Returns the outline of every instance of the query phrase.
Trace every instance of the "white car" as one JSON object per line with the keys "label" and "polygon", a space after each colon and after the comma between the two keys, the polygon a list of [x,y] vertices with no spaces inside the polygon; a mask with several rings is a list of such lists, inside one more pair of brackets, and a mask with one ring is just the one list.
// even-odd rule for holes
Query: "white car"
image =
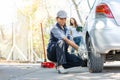
{"label": "white car", "polygon": [[83,38],[85,42],[88,54],[88,63],[89,71],[92,72],[102,72],[104,64],[104,62],[108,61],[119,60],[120,62],[120,9],[120,0],[94,0],[94,3],[91,8],[88,17],[86,19],[85,24],[83,30],[84,35]]}

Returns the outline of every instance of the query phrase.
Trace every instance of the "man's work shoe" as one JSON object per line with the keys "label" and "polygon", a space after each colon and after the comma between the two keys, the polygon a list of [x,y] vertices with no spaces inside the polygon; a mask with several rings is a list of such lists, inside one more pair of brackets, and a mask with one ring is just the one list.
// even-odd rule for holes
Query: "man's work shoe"
{"label": "man's work shoe", "polygon": [[56,68],[59,74],[67,74],[68,72],[62,67],[64,66],[57,66]]}

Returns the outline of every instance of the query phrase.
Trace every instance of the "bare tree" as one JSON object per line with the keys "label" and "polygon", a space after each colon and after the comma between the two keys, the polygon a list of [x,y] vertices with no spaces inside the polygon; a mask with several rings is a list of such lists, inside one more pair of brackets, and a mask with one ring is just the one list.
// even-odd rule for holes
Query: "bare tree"
{"label": "bare tree", "polygon": [[77,5],[76,0],[72,0],[73,4],[75,7],[75,9],[77,13],[79,19],[82,25],[83,23],[83,21],[80,14],[79,9],[78,7],[82,0],[80,0],[80,1]]}
{"label": "bare tree", "polygon": [[89,0],[87,0],[88,6],[90,9],[90,5]]}

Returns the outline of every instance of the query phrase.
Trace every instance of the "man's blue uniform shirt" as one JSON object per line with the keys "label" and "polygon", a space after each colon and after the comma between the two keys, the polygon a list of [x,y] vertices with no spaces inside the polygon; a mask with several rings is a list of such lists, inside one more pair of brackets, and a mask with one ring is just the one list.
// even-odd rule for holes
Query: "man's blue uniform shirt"
{"label": "man's blue uniform shirt", "polygon": [[50,35],[50,42],[57,42],[59,40],[64,39],[62,38],[67,37],[69,40],[70,38],[70,32],[68,28],[66,27],[68,26],[64,26],[64,29],[61,28],[57,22],[56,26],[55,24],[51,30]]}

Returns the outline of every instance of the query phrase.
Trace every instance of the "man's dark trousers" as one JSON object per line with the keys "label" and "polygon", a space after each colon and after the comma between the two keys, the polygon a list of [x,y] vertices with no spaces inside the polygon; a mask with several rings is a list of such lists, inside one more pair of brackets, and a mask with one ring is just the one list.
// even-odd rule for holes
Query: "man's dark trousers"
{"label": "man's dark trousers", "polygon": [[65,41],[64,40],[60,40],[57,42],[53,42],[49,43],[47,50],[47,56],[49,60],[54,62],[58,64],[58,66],[61,65],[65,68],[69,68],[74,67],[81,66],[85,63],[83,63],[84,61],[79,57],[74,54],[69,54],[67,50]]}

